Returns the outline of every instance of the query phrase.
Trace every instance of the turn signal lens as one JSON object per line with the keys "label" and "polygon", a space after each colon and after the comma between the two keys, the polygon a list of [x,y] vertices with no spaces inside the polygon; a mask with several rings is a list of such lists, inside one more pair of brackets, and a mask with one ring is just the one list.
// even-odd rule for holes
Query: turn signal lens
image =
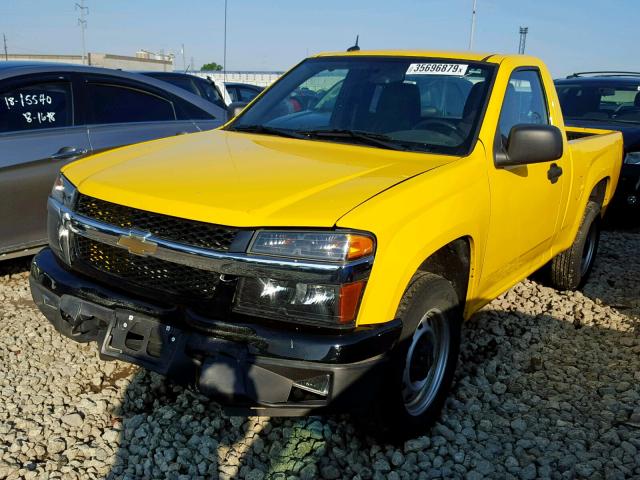
{"label": "turn signal lens", "polygon": [[374,249],[373,239],[370,237],[362,235],[350,234],[349,237],[349,246],[347,254],[347,260],[354,260],[372,254]]}
{"label": "turn signal lens", "polygon": [[339,322],[343,324],[347,324],[354,321],[359,305],[363,290],[366,283],[365,281],[361,281],[342,285],[340,289],[339,314]]}

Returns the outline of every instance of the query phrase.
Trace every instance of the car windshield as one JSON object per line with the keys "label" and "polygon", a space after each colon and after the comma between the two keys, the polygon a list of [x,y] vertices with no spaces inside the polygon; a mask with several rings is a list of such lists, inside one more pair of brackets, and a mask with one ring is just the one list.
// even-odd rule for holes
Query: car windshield
{"label": "car windshield", "polygon": [[566,84],[558,83],[556,86],[563,114],[568,119],[604,121],[614,121],[634,123],[640,124],[640,82],[636,84],[615,85],[603,83],[586,82],[582,83],[576,82]]}
{"label": "car windshield", "polygon": [[345,142],[386,148],[460,155],[468,153],[479,125],[496,66],[484,63],[434,58],[356,56],[352,57],[321,57],[306,60],[281,79],[230,125],[227,129],[318,140]]}

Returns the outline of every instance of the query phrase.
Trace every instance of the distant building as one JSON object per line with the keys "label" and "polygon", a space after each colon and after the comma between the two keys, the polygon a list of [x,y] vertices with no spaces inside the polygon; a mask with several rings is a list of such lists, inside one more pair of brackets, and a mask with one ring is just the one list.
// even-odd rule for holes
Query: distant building
{"label": "distant building", "polygon": [[[103,53],[88,52],[87,57],[87,64],[93,66],[108,68],[127,70],[173,71],[174,67],[173,62],[175,56],[171,55],[157,54],[143,50],[138,50],[135,57]],[[29,61],[52,62],[71,64],[83,64],[82,55],[59,55],[37,54],[8,54],[6,58],[10,61]],[[0,61],[5,60],[5,56],[0,54]]]}
{"label": "distant building", "polygon": [[246,83],[264,87],[268,86],[280,77],[283,72],[263,71],[227,71],[226,73],[221,71],[189,71],[188,73],[204,78],[209,78],[213,80],[217,83],[228,82]]}

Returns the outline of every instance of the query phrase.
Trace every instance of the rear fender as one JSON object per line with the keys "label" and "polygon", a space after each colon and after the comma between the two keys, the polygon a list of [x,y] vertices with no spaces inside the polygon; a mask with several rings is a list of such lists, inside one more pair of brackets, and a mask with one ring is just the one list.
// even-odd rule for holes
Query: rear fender
{"label": "rear fender", "polygon": [[622,164],[623,150],[622,135],[616,131],[609,134],[601,134],[597,136],[592,136],[570,142],[573,167],[573,174],[571,178],[566,180],[571,182],[569,196],[564,216],[553,251],[553,256],[571,247],[578,232],[586,207],[594,192],[602,181],[606,182],[606,187],[602,201],[603,212],[613,197],[618,181]]}

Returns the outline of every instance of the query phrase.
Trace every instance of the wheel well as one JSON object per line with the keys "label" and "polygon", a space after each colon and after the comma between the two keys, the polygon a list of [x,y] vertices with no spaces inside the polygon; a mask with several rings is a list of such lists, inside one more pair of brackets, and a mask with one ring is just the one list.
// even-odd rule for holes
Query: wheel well
{"label": "wheel well", "polygon": [[590,195],[589,200],[597,203],[601,208],[603,205],[609,180],[608,176],[598,182],[594,187]]}
{"label": "wheel well", "polygon": [[471,262],[470,257],[471,251],[470,240],[467,236],[455,240],[444,246],[435,252],[424,261],[417,270],[423,272],[430,272],[441,276],[448,280],[453,286],[459,298],[463,304],[466,298],[467,291],[470,273],[470,266]]}

